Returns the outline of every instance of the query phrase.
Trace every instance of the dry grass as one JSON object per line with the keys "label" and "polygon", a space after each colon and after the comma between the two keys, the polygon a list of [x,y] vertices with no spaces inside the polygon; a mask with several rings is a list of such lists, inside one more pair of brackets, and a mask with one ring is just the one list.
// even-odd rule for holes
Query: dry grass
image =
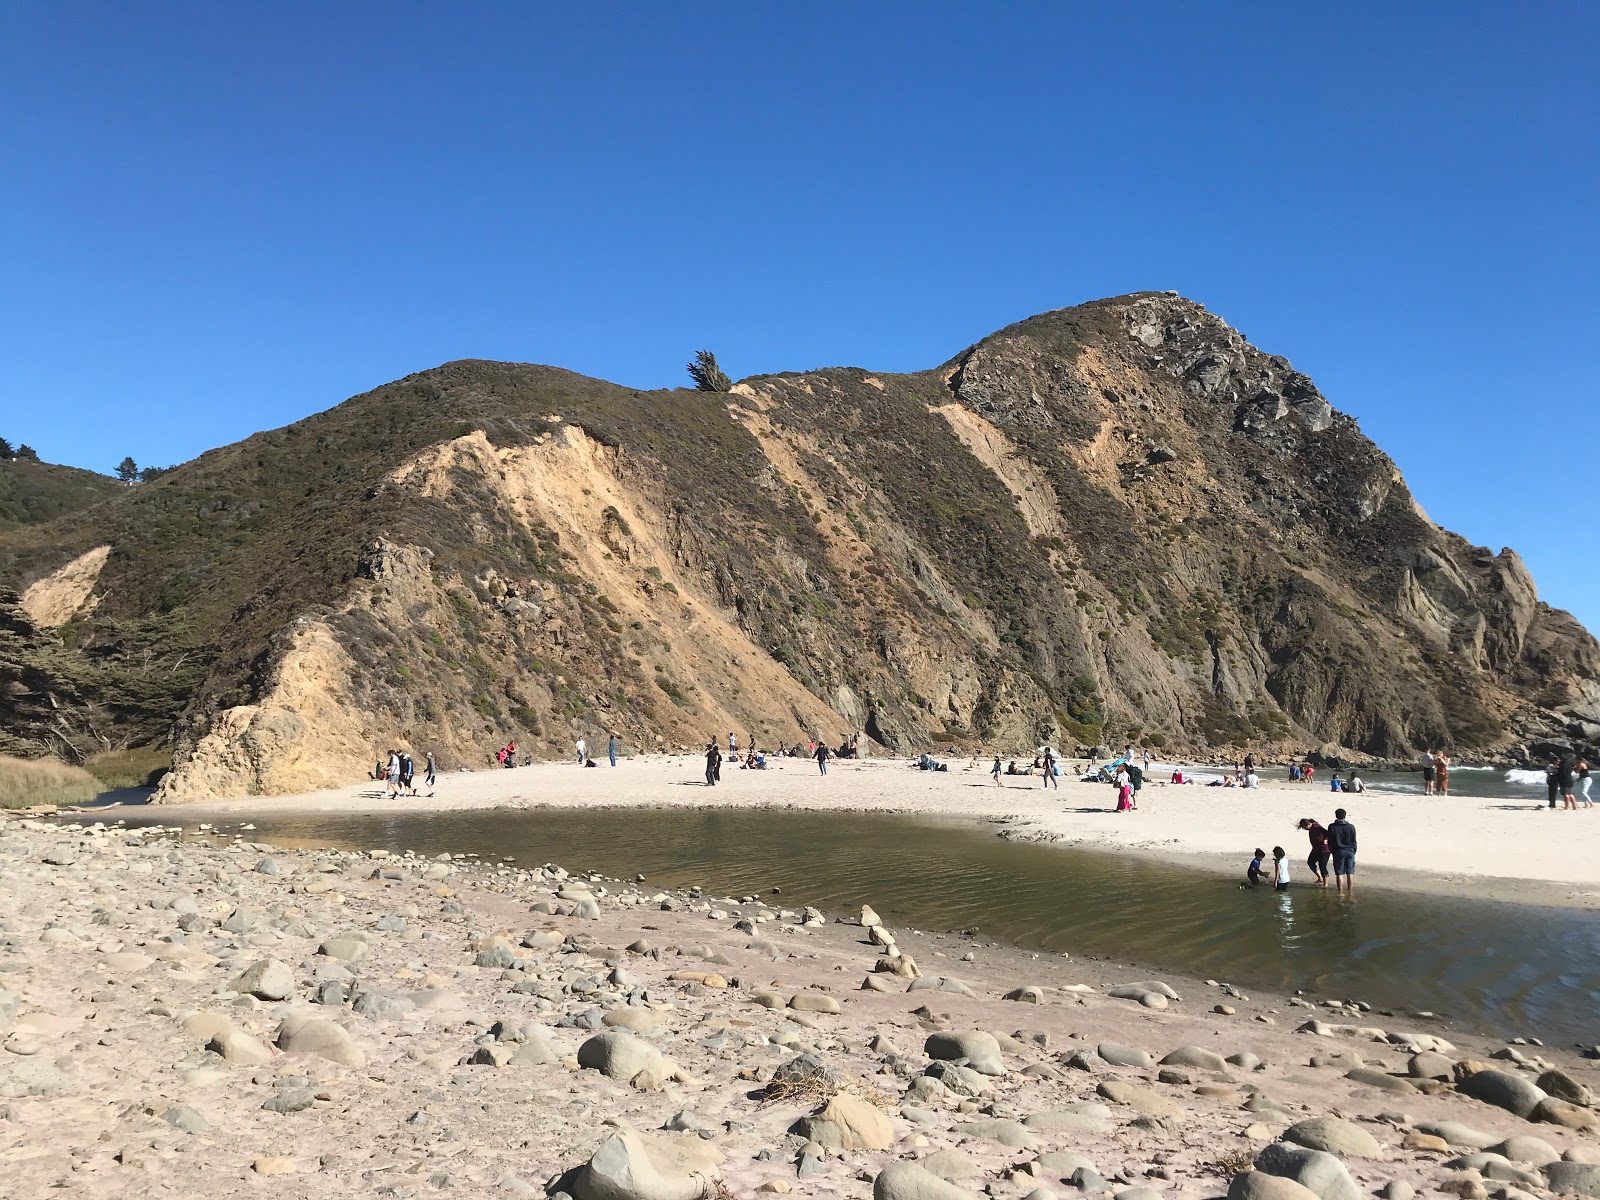
{"label": "dry grass", "polygon": [[779,1102],[800,1103],[810,1107],[820,1107],[839,1094],[846,1094],[886,1110],[898,1106],[896,1100],[875,1089],[856,1085],[854,1081],[846,1080],[836,1084],[831,1084],[822,1072],[816,1072],[797,1078],[776,1079],[768,1083],[761,1092],[760,1101],[763,1106]]}
{"label": "dry grass", "polygon": [[1227,1151],[1218,1158],[1203,1164],[1202,1169],[1223,1178],[1228,1178],[1253,1169],[1254,1159],[1253,1151],[1247,1148]]}
{"label": "dry grass", "polygon": [[24,759],[0,755],[0,808],[23,808],[35,805],[68,805],[84,803],[93,799],[103,790],[101,783],[86,770],[51,759]]}

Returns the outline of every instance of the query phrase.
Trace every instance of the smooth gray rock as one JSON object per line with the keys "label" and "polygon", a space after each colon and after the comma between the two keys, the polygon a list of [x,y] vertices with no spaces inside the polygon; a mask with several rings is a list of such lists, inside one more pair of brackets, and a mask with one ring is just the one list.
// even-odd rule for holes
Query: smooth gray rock
{"label": "smooth gray rock", "polygon": [[1274,1142],[1263,1148],[1255,1160],[1256,1171],[1290,1179],[1304,1186],[1324,1200],[1365,1200],[1363,1195],[1340,1160],[1327,1152],[1305,1148],[1282,1142]]}
{"label": "smooth gray rock", "polygon": [[1527,1118],[1547,1095],[1543,1090],[1525,1079],[1498,1070],[1486,1070],[1474,1073],[1459,1081],[1456,1086],[1458,1092],[1504,1109],[1520,1117]]}
{"label": "smooth gray rock", "polygon": [[1450,1080],[1453,1076],[1454,1060],[1447,1056],[1433,1051],[1421,1051],[1411,1056],[1408,1062],[1408,1073],[1414,1078]]}
{"label": "smooth gray rock", "polygon": [[1014,1149],[1031,1149],[1036,1143],[1030,1130],[1021,1122],[1012,1119],[990,1118],[956,1126],[955,1133],[959,1136],[973,1137],[995,1142]]}
{"label": "smooth gray rock", "polygon": [[907,989],[908,992],[930,990],[953,993],[971,997],[976,995],[969,986],[955,977],[939,976],[924,976],[912,980]]}
{"label": "smooth gray rock", "polygon": [[662,1066],[662,1055],[655,1047],[624,1031],[611,1030],[589,1038],[579,1047],[577,1058],[580,1067],[595,1069],[610,1078],[626,1082],[633,1080],[643,1072],[659,1073]]}
{"label": "smooth gray rock", "polygon": [[352,1006],[354,1012],[370,1019],[381,1020],[398,1019],[415,1011],[416,1003],[408,997],[389,992],[363,990],[356,996]]}
{"label": "smooth gray rock", "polygon": [[206,1131],[210,1127],[208,1121],[196,1110],[187,1106],[175,1106],[167,1109],[163,1115],[163,1120],[171,1127],[190,1133],[198,1133]]}
{"label": "smooth gray rock", "polygon": [[1562,1157],[1551,1145],[1539,1138],[1526,1135],[1515,1135],[1488,1147],[1488,1151],[1499,1154],[1510,1161],[1528,1163],[1536,1167],[1542,1167]]}
{"label": "smooth gray rock", "polygon": [[873,1200],[974,1200],[974,1194],[939,1177],[917,1162],[897,1162],[891,1164],[878,1174],[873,1185]]}
{"label": "smooth gray rock", "polygon": [[1383,1154],[1383,1147],[1372,1134],[1349,1121],[1338,1117],[1324,1116],[1301,1121],[1291,1126],[1281,1134],[1281,1140],[1305,1147],[1347,1157],[1378,1158]]}
{"label": "smooth gray rock", "polygon": [[1451,1148],[1483,1149],[1501,1140],[1501,1135],[1480,1130],[1461,1122],[1448,1120],[1439,1122],[1420,1122],[1415,1127],[1418,1132],[1442,1138]]}
{"label": "smooth gray rock", "polygon": [[368,953],[368,947],[365,941],[352,935],[344,935],[325,940],[319,947],[317,954],[343,961],[359,961]]}
{"label": "smooth gray rock", "polygon": [[999,1044],[992,1034],[974,1031],[963,1033],[936,1033],[928,1035],[923,1052],[931,1058],[944,1061],[965,1061],[971,1069],[985,1075],[998,1076],[1004,1073]]}
{"label": "smooth gray rock", "polygon": [[623,1128],[603,1142],[576,1176],[572,1194],[579,1200],[707,1200],[716,1193],[720,1152],[697,1137],[643,1134]]}
{"label": "smooth gray rock", "polygon": [[1294,1180],[1253,1169],[1236,1175],[1231,1180],[1227,1194],[1228,1200],[1316,1200],[1316,1194]]}
{"label": "smooth gray rock", "polygon": [[991,1089],[987,1077],[965,1066],[947,1062],[935,1062],[928,1067],[926,1074],[938,1079],[951,1091],[964,1098],[977,1098]]}
{"label": "smooth gray rock", "polygon": [[1557,1192],[1588,1197],[1594,1200],[1600,1197],[1600,1164],[1563,1161],[1556,1161],[1545,1166],[1544,1175],[1550,1189]]}
{"label": "smooth gray rock", "polygon": [[1152,1054],[1142,1049],[1111,1042],[1103,1042],[1097,1046],[1096,1051],[1101,1059],[1115,1066],[1135,1068],[1150,1068],[1156,1064]]}
{"label": "smooth gray rock", "polygon": [[365,1066],[366,1056],[341,1026],[330,1020],[296,1014],[286,1018],[280,1026],[276,1041],[277,1046],[286,1053],[308,1053],[342,1065],[356,1067]]}
{"label": "smooth gray rock", "polygon": [[1160,1060],[1161,1065],[1193,1068],[1218,1073],[1226,1073],[1227,1063],[1219,1053],[1198,1046],[1188,1045],[1175,1049]]}
{"label": "smooth gray rock", "polygon": [[232,991],[270,1001],[282,1001],[293,993],[294,983],[292,971],[285,963],[269,959],[255,962],[238,975],[230,985]]}

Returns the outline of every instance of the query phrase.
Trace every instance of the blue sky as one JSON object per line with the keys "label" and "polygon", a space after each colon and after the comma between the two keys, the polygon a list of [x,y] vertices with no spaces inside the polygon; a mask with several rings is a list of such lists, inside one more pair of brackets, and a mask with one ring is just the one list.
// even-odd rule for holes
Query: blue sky
{"label": "blue sky", "polygon": [[640,387],[679,384],[691,350],[712,346],[732,375],[848,363],[895,371],[934,365],[991,330],[1037,311],[1131,290],[1179,288],[1306,372],[1396,459],[1431,516],[1477,542],[1521,550],[1547,598],[1600,629],[1594,543],[1600,175],[1600,6],[1589,4],[748,5],[97,5],[11,0],[0,22],[0,434],[33,444],[45,458],[108,470],[125,454],[159,465],[294,419],[411,371],[465,356],[549,362]]}

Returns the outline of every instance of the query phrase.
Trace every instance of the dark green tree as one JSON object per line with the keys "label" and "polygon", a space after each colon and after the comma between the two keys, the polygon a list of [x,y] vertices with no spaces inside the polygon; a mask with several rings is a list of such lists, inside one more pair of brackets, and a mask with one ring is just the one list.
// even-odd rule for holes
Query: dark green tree
{"label": "dark green tree", "polygon": [[694,360],[687,365],[688,372],[696,388],[702,391],[724,393],[731,389],[732,381],[720,368],[713,352],[703,349],[696,352]]}
{"label": "dark green tree", "polygon": [[138,480],[139,474],[139,469],[134,459],[130,456],[125,456],[116,468],[116,475],[118,479],[126,483],[132,483]]}
{"label": "dark green tree", "polygon": [[17,447],[16,452],[16,457],[22,460],[35,462],[39,462],[39,457],[36,451],[30,445],[22,444]]}
{"label": "dark green tree", "polygon": [[0,437],[0,458],[9,459],[15,454],[12,446],[8,439]]}
{"label": "dark green tree", "polygon": [[150,482],[170,472],[174,467],[163,467],[147,466],[139,469],[138,477],[141,482]]}

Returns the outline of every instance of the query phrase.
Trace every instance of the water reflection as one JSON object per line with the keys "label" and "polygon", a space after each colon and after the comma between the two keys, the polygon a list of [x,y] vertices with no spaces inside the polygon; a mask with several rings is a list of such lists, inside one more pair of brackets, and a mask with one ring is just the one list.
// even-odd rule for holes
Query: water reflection
{"label": "water reflection", "polygon": [[[869,814],[751,811],[537,810],[439,814],[313,815],[256,818],[253,838],[286,844],[481,854],[630,876],[639,870],[661,886],[702,885],[716,894],[766,893],[776,886],[790,905],[810,903],[839,912],[870,902],[893,925],[940,930],[978,927],[985,938],[1166,968],[1241,984],[1363,999],[1381,1008],[1442,1011],[1468,1026],[1503,1036],[1531,1032],[1548,1039],[1600,1041],[1593,1013],[1600,998],[1600,919],[1593,914],[1365,889],[1357,899],[1299,884],[1287,893],[1247,888],[1210,873],[1104,853],[1008,842],[965,823]],[[175,814],[164,810],[144,822],[171,822]]]}

